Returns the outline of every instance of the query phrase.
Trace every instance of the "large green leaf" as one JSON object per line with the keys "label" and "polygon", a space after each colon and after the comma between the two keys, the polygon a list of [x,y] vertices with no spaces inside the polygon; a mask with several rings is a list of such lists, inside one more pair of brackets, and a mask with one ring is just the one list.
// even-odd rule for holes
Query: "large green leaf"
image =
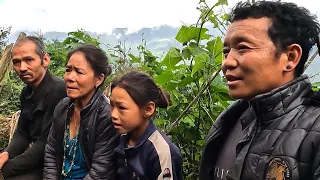
{"label": "large green leaf", "polygon": [[208,41],[207,44],[206,48],[209,52],[213,54],[214,52],[215,43],[215,39]]}
{"label": "large green leaf", "polygon": [[202,28],[202,29],[198,27],[193,26],[189,26],[189,27],[184,25],[184,26],[181,27],[178,33],[175,38],[178,41],[183,44],[185,44],[191,41],[192,40],[198,41],[198,40],[200,36],[200,40],[203,40],[208,39],[212,36],[206,33],[209,30],[206,28]]}
{"label": "large green leaf", "polygon": [[188,116],[184,117],[182,120],[181,118],[181,122],[185,123],[189,125],[189,127],[194,127],[195,125],[194,120],[192,119]]}
{"label": "large green leaf", "polygon": [[223,43],[220,37],[217,37],[215,41],[214,50],[214,55],[216,64],[221,64],[223,60],[224,56],[223,52],[222,51],[223,47]]}
{"label": "large green leaf", "polygon": [[182,51],[182,55],[184,59],[190,59],[191,57],[191,52],[189,48],[187,47],[185,47]]}
{"label": "large green leaf", "polygon": [[226,0],[218,0],[218,1],[215,5],[215,6],[224,5],[228,5],[228,1]]}
{"label": "large green leaf", "polygon": [[131,58],[131,62],[136,63],[140,63],[141,62],[141,58],[137,57],[134,55],[130,53],[130,54],[127,55]]}
{"label": "large green leaf", "polygon": [[202,53],[194,57],[195,64],[194,64],[191,75],[192,76],[198,71],[203,69],[205,66],[205,65],[209,58],[208,54],[206,52],[202,52]]}
{"label": "large green leaf", "polygon": [[161,63],[167,67],[168,69],[172,69],[170,70],[177,68],[174,66],[182,60],[182,57],[178,49],[173,47],[171,47],[169,51],[166,55],[164,59],[163,59]]}
{"label": "large green leaf", "polygon": [[183,78],[181,82],[180,80],[179,87],[185,87],[189,84],[193,82],[195,79],[190,76],[187,76]]}
{"label": "large green leaf", "polygon": [[157,83],[161,85],[162,85],[170,81],[174,76],[174,75],[171,71],[167,70],[168,71],[165,71],[161,74],[157,76],[154,77],[154,78],[156,82]]}

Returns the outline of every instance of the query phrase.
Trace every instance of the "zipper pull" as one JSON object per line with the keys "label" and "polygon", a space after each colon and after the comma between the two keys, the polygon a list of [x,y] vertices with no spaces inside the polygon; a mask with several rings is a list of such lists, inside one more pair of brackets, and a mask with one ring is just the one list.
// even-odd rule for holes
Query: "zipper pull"
{"label": "zipper pull", "polygon": [[125,157],[124,161],[125,159],[125,166],[127,166],[127,159]]}

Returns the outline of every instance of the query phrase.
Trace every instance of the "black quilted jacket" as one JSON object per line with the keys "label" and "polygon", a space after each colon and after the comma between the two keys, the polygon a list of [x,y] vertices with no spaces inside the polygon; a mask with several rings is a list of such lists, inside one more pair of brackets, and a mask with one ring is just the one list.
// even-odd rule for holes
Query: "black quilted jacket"
{"label": "black quilted jacket", "polygon": [[227,136],[228,132],[244,112],[245,117],[240,119],[244,135],[242,139],[236,147],[237,157],[228,174],[227,179],[240,180],[307,180],[320,179],[320,117],[320,105],[311,100],[315,93],[312,91],[310,82],[306,76],[302,76],[285,85],[268,93],[260,95],[248,102],[241,100],[237,101],[225,110],[218,118],[208,134],[205,148],[202,156],[200,172],[200,180],[207,180],[211,179],[210,171],[214,165],[221,146]]}
{"label": "black quilted jacket", "polygon": [[[115,163],[116,159],[114,149],[118,144],[119,137],[120,137],[114,128],[110,115],[110,106],[105,96],[101,92],[97,91],[91,99],[86,107],[83,108],[80,113],[81,118],[80,123],[79,137],[82,150],[89,171],[88,175],[83,179],[87,180],[91,179],[98,180],[113,180],[115,179],[117,167]],[[56,107],[51,128],[45,148],[44,167],[43,179],[54,180],[62,179],[61,175],[63,159],[63,141],[64,131],[68,122],[67,117],[70,117],[73,108],[71,99],[67,97],[62,100]]]}

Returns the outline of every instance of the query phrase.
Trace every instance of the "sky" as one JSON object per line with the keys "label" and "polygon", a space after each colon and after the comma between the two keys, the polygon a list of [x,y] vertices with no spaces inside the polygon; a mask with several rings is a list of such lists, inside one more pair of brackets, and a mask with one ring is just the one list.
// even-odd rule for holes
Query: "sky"
{"label": "sky", "polygon": [[[200,14],[197,8],[199,0],[0,0],[0,27],[12,26],[12,32],[27,30],[36,31],[41,30],[42,32],[53,31],[67,32],[76,30],[82,28],[88,31],[103,33],[110,33],[115,28],[128,28],[129,32],[134,32],[144,27],[156,27],[162,25],[169,25],[175,27],[179,27],[184,24],[195,24]],[[315,6],[315,0],[290,0],[307,8],[313,13],[320,15],[320,6]],[[231,8],[239,0],[229,0],[229,5],[226,10]],[[205,0],[209,5],[213,5],[218,0]]]}

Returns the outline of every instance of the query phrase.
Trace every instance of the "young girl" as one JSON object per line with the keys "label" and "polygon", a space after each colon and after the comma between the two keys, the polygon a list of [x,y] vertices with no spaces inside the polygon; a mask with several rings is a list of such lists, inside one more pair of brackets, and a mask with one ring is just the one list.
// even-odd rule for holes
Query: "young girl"
{"label": "young girl", "polygon": [[118,155],[118,167],[117,174],[119,180],[127,180],[131,179],[140,180],[182,180],[182,159],[179,149],[170,141],[168,137],[161,133],[155,126],[151,120],[155,111],[155,107],[165,108],[171,104],[169,95],[164,93],[155,83],[151,77],[141,72],[131,71],[113,82],[111,86],[111,95],[110,99],[111,107],[111,115],[114,126],[121,135],[120,142],[115,151]]}

